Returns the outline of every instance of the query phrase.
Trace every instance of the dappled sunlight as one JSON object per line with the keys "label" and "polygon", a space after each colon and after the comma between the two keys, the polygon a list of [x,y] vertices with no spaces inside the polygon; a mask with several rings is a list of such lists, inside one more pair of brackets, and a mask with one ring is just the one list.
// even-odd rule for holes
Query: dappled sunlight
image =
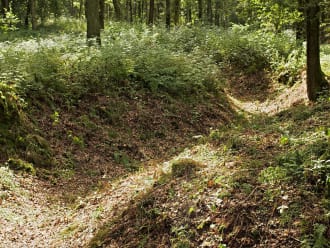
{"label": "dappled sunlight", "polygon": [[270,98],[263,102],[252,100],[253,101],[240,100],[231,95],[230,89],[227,95],[234,108],[241,111],[251,114],[264,114],[272,116],[280,112],[288,109],[293,106],[300,104],[308,104],[306,83],[305,82],[301,83],[297,83],[291,87],[284,87],[275,94]]}

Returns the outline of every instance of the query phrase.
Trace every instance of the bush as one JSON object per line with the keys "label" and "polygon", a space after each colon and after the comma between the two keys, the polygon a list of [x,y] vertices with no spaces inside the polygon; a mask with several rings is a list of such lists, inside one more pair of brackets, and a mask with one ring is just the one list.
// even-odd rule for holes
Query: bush
{"label": "bush", "polygon": [[35,175],[36,173],[36,171],[33,165],[33,164],[27,162],[20,159],[18,159],[10,158],[6,163],[6,164],[9,168],[13,170],[25,172],[30,174]]}
{"label": "bush", "polygon": [[0,121],[7,121],[18,120],[19,118],[20,112],[22,107],[24,107],[24,99],[20,98],[16,91],[16,86],[13,84],[11,85],[0,81]]}

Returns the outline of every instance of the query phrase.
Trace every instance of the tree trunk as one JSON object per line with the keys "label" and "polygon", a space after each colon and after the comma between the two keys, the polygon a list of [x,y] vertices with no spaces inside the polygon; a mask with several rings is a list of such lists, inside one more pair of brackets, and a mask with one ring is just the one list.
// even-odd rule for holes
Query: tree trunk
{"label": "tree trunk", "polygon": [[103,30],[105,26],[104,20],[105,18],[105,0],[99,0],[99,21],[100,29],[102,29]]}
{"label": "tree trunk", "polygon": [[115,15],[115,19],[118,21],[120,21],[121,17],[121,12],[119,0],[113,0],[113,3]]}
{"label": "tree trunk", "polygon": [[203,19],[203,0],[198,0],[198,18],[201,23]]}
{"label": "tree trunk", "polygon": [[27,30],[29,27],[29,20],[31,7],[30,0],[28,2],[27,0],[26,13],[24,20],[24,25]]}
{"label": "tree trunk", "polygon": [[132,0],[128,0],[128,21],[131,23],[133,23],[133,5]]}
{"label": "tree trunk", "polygon": [[180,0],[174,0],[174,23],[175,25],[179,25],[180,18],[180,14],[181,4]]}
{"label": "tree trunk", "polygon": [[320,48],[319,39],[320,23],[319,19],[320,9],[318,2],[315,0],[306,0],[306,25],[307,47],[307,92],[309,100],[314,101],[316,100],[318,95],[324,86],[327,86],[327,83],[322,72],[320,64]]}
{"label": "tree trunk", "polygon": [[190,3],[188,3],[186,7],[186,23],[191,23],[192,21],[192,7]]}
{"label": "tree trunk", "polygon": [[30,10],[31,18],[32,30],[36,30],[37,29],[37,25],[36,10],[36,4],[35,0],[30,0]]}
{"label": "tree trunk", "polygon": [[5,19],[6,15],[6,12],[9,11],[9,0],[1,0],[1,14]]}
{"label": "tree trunk", "polygon": [[151,27],[153,25],[154,21],[154,8],[155,2],[154,0],[150,0],[149,5],[149,12],[148,23]]}
{"label": "tree trunk", "polygon": [[207,20],[210,25],[213,23],[213,19],[212,6],[212,0],[207,0]]}
{"label": "tree trunk", "polygon": [[216,26],[220,26],[220,7],[221,3],[220,0],[215,0],[215,18],[214,22]]}
{"label": "tree trunk", "polygon": [[137,11],[137,15],[140,22],[141,22],[142,18],[142,8],[143,10],[142,5],[142,0],[139,0],[138,2]]}
{"label": "tree trunk", "polygon": [[83,14],[83,8],[84,4],[83,6],[83,0],[80,0],[79,3],[79,19],[81,19]]}
{"label": "tree trunk", "polygon": [[165,7],[166,21],[165,19],[166,26],[169,30],[170,29],[171,23],[171,4],[170,0],[166,0],[165,5],[166,3]]}
{"label": "tree trunk", "polygon": [[99,13],[99,1],[97,0],[86,0],[85,4],[85,8],[87,23],[87,39],[96,39],[97,44],[101,45],[100,29],[100,25],[99,20],[100,22]]}
{"label": "tree trunk", "polygon": [[74,0],[71,0],[70,3],[70,10],[69,8],[70,15],[71,17],[75,17],[75,11],[74,4]]}
{"label": "tree trunk", "polygon": [[[303,40],[305,40],[306,37],[303,36],[305,36],[304,33],[304,25],[305,23],[303,19],[302,21],[300,21],[295,24],[296,26],[296,40],[299,42]],[[304,14],[304,9],[303,0],[298,0],[298,10],[303,16]]]}

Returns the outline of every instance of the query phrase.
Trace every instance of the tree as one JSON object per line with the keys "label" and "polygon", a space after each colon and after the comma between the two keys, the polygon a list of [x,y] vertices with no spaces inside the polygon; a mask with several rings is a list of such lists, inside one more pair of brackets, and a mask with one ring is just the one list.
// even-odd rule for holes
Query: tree
{"label": "tree", "polygon": [[149,3],[149,11],[148,24],[152,26],[154,22],[154,10],[155,2],[154,0],[150,0]]}
{"label": "tree", "polygon": [[113,3],[115,15],[115,18],[118,22],[121,18],[121,12],[119,0],[113,0]]}
{"label": "tree", "polygon": [[201,23],[203,19],[203,0],[198,0],[198,18]]}
{"label": "tree", "polygon": [[305,4],[306,14],[306,25],[307,47],[307,92],[309,100],[314,101],[316,100],[318,95],[323,87],[327,87],[327,83],[325,79],[324,75],[321,69],[320,60],[320,44],[319,40],[320,24],[320,8],[318,0],[306,0],[306,6]]}
{"label": "tree", "polygon": [[212,0],[207,0],[207,20],[208,24],[212,25],[211,24],[213,23],[213,19],[212,6]]}
{"label": "tree", "polygon": [[166,0],[165,5],[166,18],[165,22],[166,24],[166,26],[169,30],[171,23],[171,4],[170,0]]}
{"label": "tree", "polygon": [[220,4],[221,6],[220,0],[215,0],[215,18],[214,22],[216,26],[220,26]]}
{"label": "tree", "polygon": [[177,25],[178,25],[180,20],[181,4],[180,0],[174,0],[174,24]]}
{"label": "tree", "polygon": [[104,29],[105,25],[104,27],[105,10],[105,0],[99,0],[99,20],[100,28],[103,29]]}
{"label": "tree", "polygon": [[85,8],[87,23],[87,39],[93,39],[95,38],[97,43],[100,45],[101,43],[100,31],[101,27],[100,25],[99,10],[99,1],[93,0],[86,0],[85,3]]}
{"label": "tree", "polygon": [[35,0],[30,0],[30,10],[31,18],[32,30],[36,30],[37,26],[36,8],[36,4]]}
{"label": "tree", "polygon": [[9,11],[9,0],[1,0],[1,13],[4,18],[6,17],[6,12]]}

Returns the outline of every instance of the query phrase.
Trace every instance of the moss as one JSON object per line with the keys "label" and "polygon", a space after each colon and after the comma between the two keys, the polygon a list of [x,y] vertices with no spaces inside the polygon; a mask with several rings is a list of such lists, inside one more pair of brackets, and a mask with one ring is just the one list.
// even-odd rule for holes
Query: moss
{"label": "moss", "polygon": [[172,176],[175,177],[180,177],[184,176],[189,177],[193,175],[196,171],[204,167],[205,167],[205,165],[197,161],[191,159],[185,158],[184,159],[180,159],[172,163]]}
{"label": "moss", "polygon": [[19,159],[9,158],[11,159],[8,159],[7,163],[6,163],[10,169],[18,171],[22,171],[33,175],[36,175],[36,171],[33,165],[33,164],[27,162],[23,160]]}

